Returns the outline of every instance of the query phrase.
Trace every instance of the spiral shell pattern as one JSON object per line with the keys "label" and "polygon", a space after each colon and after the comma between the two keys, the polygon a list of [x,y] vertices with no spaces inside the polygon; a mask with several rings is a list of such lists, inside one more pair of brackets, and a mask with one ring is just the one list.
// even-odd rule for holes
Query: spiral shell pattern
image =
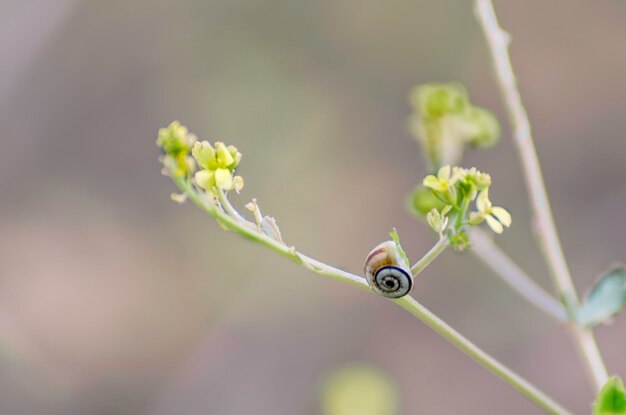
{"label": "spiral shell pattern", "polygon": [[395,242],[391,241],[387,241],[378,245],[371,251],[366,260],[364,270],[366,279],[373,291],[385,297],[392,298],[399,298],[408,294],[412,288],[413,282],[408,264],[399,256]]}

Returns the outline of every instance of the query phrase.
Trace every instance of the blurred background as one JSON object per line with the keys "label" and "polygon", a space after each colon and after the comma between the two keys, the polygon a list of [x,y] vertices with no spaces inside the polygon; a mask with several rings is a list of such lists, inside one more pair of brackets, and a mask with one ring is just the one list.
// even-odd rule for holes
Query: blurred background
{"label": "blurred background", "polygon": [[[149,415],[186,414],[329,414],[322,401],[336,371],[376,374],[362,391],[382,383],[395,393],[390,411],[400,414],[540,414],[532,404],[404,311],[385,300],[313,274],[233,234],[228,234],[196,207],[171,202],[172,183],[159,173],[156,130],[177,118],[202,138],[236,144],[245,156],[238,172],[246,178],[246,188],[233,202],[240,206],[255,196],[266,213],[276,217],[286,240],[312,256],[359,274],[367,252],[397,226],[408,254],[416,259],[435,242],[432,233],[405,212],[406,196],[427,171],[417,145],[406,131],[407,91],[416,83],[458,81],[466,84],[474,103],[494,110],[503,124],[503,140],[493,150],[466,152],[465,163],[493,174],[492,199],[512,211],[514,225],[497,240],[541,285],[552,288],[532,235],[524,186],[485,45],[468,1],[200,0],[172,1],[0,0],[0,313],[0,414],[144,414]],[[512,58],[533,126],[559,230],[579,291],[584,292],[612,261],[626,259],[626,138],[626,3],[615,0],[532,2],[495,2],[503,26],[513,34]],[[416,282],[415,296],[463,334],[578,413],[588,413],[593,394],[566,331],[517,297],[470,254],[449,253],[429,267]],[[610,372],[626,376],[626,317],[620,316],[613,325],[596,330]]]}

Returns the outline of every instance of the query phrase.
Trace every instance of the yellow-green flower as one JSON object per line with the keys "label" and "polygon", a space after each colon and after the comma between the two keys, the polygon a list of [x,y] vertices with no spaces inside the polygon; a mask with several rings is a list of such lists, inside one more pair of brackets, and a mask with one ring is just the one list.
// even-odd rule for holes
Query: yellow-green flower
{"label": "yellow-green flower", "polygon": [[163,164],[164,168],[162,172],[166,175],[169,175],[173,177],[182,177],[192,173],[196,170],[196,164],[193,158],[186,153],[180,153],[176,155],[165,155],[162,157],[160,159]]}
{"label": "yellow-green flower", "polygon": [[178,121],[173,121],[168,127],[159,129],[158,135],[157,144],[168,155],[174,157],[188,153],[195,140],[195,136],[189,133],[186,127],[182,126]]}
{"label": "yellow-green flower", "polygon": [[215,155],[215,150],[209,142],[205,141],[195,143],[192,149],[192,154],[196,161],[198,165],[201,169],[208,169],[215,170],[217,167],[217,163]]}
{"label": "yellow-green flower", "polygon": [[512,219],[510,213],[505,209],[501,207],[493,206],[488,195],[488,188],[480,192],[476,201],[477,212],[472,212],[469,218],[469,222],[471,225],[475,225],[485,221],[492,230],[498,234],[503,233],[503,226],[508,228],[511,224]]}
{"label": "yellow-green flower", "polygon": [[222,190],[234,190],[239,191],[243,186],[243,179],[239,176],[234,176],[234,171],[241,159],[241,152],[240,154],[235,146],[227,146],[222,142],[216,142],[213,146],[207,141],[204,141],[195,143],[192,149],[192,154],[201,170],[196,173],[194,177],[196,184],[200,187],[209,191],[215,187]]}
{"label": "yellow-green flower", "polygon": [[456,177],[451,177],[451,167],[448,165],[441,167],[438,171],[437,176],[433,175],[429,175],[424,178],[423,183],[424,186],[436,191],[443,193],[447,192],[457,179]]}
{"label": "yellow-green flower", "polygon": [[477,191],[481,191],[487,189],[491,184],[491,178],[489,174],[481,172],[474,167],[466,169],[455,167],[452,175],[455,181],[461,181],[469,185],[475,186]]}
{"label": "yellow-green flower", "polygon": [[427,221],[431,228],[441,236],[443,236],[443,232],[446,228],[450,219],[446,216],[452,208],[448,205],[439,212],[435,207],[427,215]]}
{"label": "yellow-green flower", "polygon": [[476,198],[478,192],[487,189],[491,184],[491,178],[489,174],[481,172],[475,168],[465,169],[457,167],[453,167],[452,173],[453,181],[455,182],[458,189],[469,202]]}
{"label": "yellow-green flower", "polygon": [[196,140],[196,137],[188,132],[187,128],[181,125],[178,121],[174,121],[168,127],[159,129],[157,141],[157,145],[163,150],[164,154],[161,160],[165,168],[163,173],[175,176],[184,176],[195,171],[195,163],[193,158],[189,157],[189,151]]}

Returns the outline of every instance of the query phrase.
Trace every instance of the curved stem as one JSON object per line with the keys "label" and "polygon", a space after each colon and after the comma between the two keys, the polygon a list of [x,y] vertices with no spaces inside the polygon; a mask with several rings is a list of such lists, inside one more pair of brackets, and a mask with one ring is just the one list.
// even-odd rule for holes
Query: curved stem
{"label": "curved stem", "polygon": [[416,276],[444,251],[448,246],[448,241],[446,237],[442,237],[418,262],[411,267],[411,272],[414,278]]}
{"label": "curved stem", "polygon": [[240,220],[247,222],[232,205],[228,199],[226,194],[222,189],[217,189],[217,193],[218,199],[220,203],[228,214],[235,217]]}
{"label": "curved stem", "polygon": [[571,324],[572,334],[577,343],[591,375],[595,388],[599,391],[609,377],[591,331],[578,327],[575,322],[575,317],[579,304],[578,298],[562,249],[556,229],[546,189],[531,132],[530,122],[522,102],[508,52],[509,36],[499,25],[491,0],[476,0],[476,15],[485,35],[491,54],[499,86],[505,101],[511,122],[514,128],[514,142],[521,160],[527,188],[531,201],[537,225],[537,234],[555,285],[568,313]]}
{"label": "curved stem", "polygon": [[482,262],[488,266],[506,283],[516,291],[521,296],[530,303],[556,320],[560,322],[568,321],[568,316],[563,305],[540,286],[529,276],[508,256],[480,229],[474,228],[469,231],[472,248],[470,251],[478,257]]}
{"label": "curved stem", "polygon": [[[240,220],[237,216],[232,216],[219,209],[212,200],[199,194],[189,180],[185,178],[174,177],[173,180],[180,190],[195,204],[212,216],[225,228],[241,234],[259,243],[314,272],[346,283],[353,286],[372,292],[366,280],[362,277],[331,266],[300,253],[294,248],[277,241],[249,226],[249,222]],[[570,415],[568,411],[527,381],[494,359],[468,340],[410,296],[406,296],[393,301],[436,331],[470,357],[499,377],[550,414],[561,415]],[[426,255],[429,259],[420,261],[413,267],[419,272],[447,247],[446,239],[441,239]]]}

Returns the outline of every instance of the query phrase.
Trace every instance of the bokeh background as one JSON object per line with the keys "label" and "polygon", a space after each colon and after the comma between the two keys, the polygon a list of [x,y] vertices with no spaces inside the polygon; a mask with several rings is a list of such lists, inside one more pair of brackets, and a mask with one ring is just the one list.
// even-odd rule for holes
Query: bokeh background
{"label": "bokeh background", "polygon": [[[434,241],[432,233],[405,213],[405,197],[426,171],[418,147],[406,130],[407,90],[416,83],[457,80],[468,86],[473,102],[494,110],[503,124],[504,138],[495,149],[466,153],[465,165],[489,171],[495,179],[491,197],[513,213],[515,223],[497,242],[546,288],[551,286],[532,236],[525,190],[485,45],[468,1],[202,0],[170,1],[0,0],[0,414],[144,414],[149,415],[322,414],[320,393],[329,374],[342,367],[373,367],[393,382],[404,414],[533,414],[541,412],[512,389],[390,302],[310,273],[233,234],[225,233],[196,207],[170,202],[173,184],[159,173],[156,130],[177,118],[203,138],[236,144],[245,155],[239,172],[247,179],[243,194],[233,201],[240,206],[255,196],[265,212],[276,217],[286,240],[306,253],[357,273],[367,252],[397,226],[410,257],[419,257]],[[512,57],[533,126],[560,233],[579,290],[584,292],[611,261],[626,259],[626,76],[626,3],[616,0],[531,2],[495,2],[503,25],[513,34]],[[593,394],[566,331],[517,297],[470,254],[447,253],[420,276],[413,294],[473,341],[579,413],[588,413]],[[598,340],[611,372],[626,376],[626,318],[619,316],[612,326],[597,329]]]}

